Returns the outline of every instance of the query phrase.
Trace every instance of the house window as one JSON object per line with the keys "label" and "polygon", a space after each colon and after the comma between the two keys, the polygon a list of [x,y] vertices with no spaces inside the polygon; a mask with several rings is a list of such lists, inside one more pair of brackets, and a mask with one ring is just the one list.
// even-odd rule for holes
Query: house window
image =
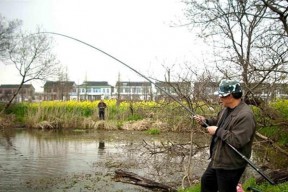
{"label": "house window", "polygon": [[93,91],[95,93],[101,93],[101,89],[99,88],[94,88]]}
{"label": "house window", "polygon": [[130,88],[125,88],[124,92],[125,90],[125,93],[130,93]]}
{"label": "house window", "polygon": [[108,94],[110,92],[109,88],[107,88],[106,91]]}

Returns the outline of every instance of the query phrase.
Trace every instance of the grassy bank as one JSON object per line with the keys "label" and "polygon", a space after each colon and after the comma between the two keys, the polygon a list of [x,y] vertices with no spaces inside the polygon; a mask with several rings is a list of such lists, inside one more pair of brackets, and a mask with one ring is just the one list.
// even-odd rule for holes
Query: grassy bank
{"label": "grassy bank", "polygon": [[[254,192],[257,190],[259,191],[257,192],[288,192],[288,182],[280,183],[282,184],[272,185],[268,183],[258,184],[256,184],[255,178],[250,178],[252,179],[247,180],[242,186],[245,192]],[[193,186],[192,186],[188,188],[181,190],[178,191],[180,192],[199,192],[200,190],[200,184],[198,184]],[[251,189],[254,189],[254,191],[253,190]]]}
{"label": "grassy bank", "polygon": [[[86,101],[81,102],[73,101],[45,101],[40,103],[19,103],[12,106],[7,113],[15,115],[18,122],[25,124],[25,126],[30,128],[39,127],[39,123],[48,122],[56,128],[91,128],[91,124],[99,121],[97,105],[99,101],[92,101],[94,102]],[[191,123],[192,123],[187,114],[180,106],[175,103],[137,102],[122,102],[117,104],[116,100],[106,100],[107,107],[105,115],[107,121],[115,125],[116,127],[121,128],[125,122],[136,121],[147,119],[151,119],[154,121],[160,121],[167,123],[171,129],[172,130],[179,130],[191,128]]]}
{"label": "grassy bank", "polygon": [[[15,115],[16,120],[21,123],[26,125],[26,127],[37,127],[36,125],[42,122],[49,122],[59,128],[89,128],[89,123],[97,122],[99,119],[97,106],[99,101],[84,101],[80,102],[76,101],[46,101],[38,103],[19,103],[12,106],[7,112],[7,113]],[[191,121],[191,115],[177,103],[173,102],[159,102],[157,103],[153,101],[145,102],[123,102],[119,103],[115,100],[106,100],[107,108],[105,116],[107,121],[113,123],[116,127],[121,128],[125,122],[132,121],[137,121],[150,118],[151,120],[164,122],[171,130],[180,131],[190,129],[195,127],[195,122]],[[252,107],[257,120],[258,130],[261,134],[265,135],[276,141],[282,146],[288,146],[288,100],[280,100],[271,103],[267,106],[262,108],[256,107]],[[209,108],[203,103],[194,103],[192,111],[195,111],[195,113],[207,116],[214,116],[220,110],[219,105],[212,106],[214,109]]]}

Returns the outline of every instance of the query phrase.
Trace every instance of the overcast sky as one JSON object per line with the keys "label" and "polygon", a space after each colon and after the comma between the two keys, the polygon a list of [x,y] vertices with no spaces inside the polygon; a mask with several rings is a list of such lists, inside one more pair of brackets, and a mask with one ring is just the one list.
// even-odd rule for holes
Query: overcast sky
{"label": "overcast sky", "polygon": [[[0,13],[9,20],[14,19],[21,19],[23,22],[23,28],[28,31],[35,32],[38,25],[46,31],[59,33],[74,37],[80,40],[90,44],[112,55],[146,76],[153,77],[164,81],[165,70],[163,65],[176,68],[181,63],[188,62],[195,66],[200,63],[205,52],[202,46],[201,41],[196,39],[194,34],[184,27],[173,27],[171,26],[179,21],[184,21],[183,10],[185,5],[179,0],[62,0],[0,0]],[[120,81],[146,81],[136,73],[116,61],[101,53],[87,46],[63,37],[57,36],[52,36],[55,40],[55,52],[61,64],[67,67],[69,79],[77,84],[81,84],[86,79],[89,81],[107,81],[110,85],[114,86],[118,78],[120,72]],[[19,83],[19,77],[15,71],[13,66],[7,66],[0,64],[1,68],[0,73],[0,84]],[[38,88],[39,84],[32,83],[40,91],[42,90]]]}

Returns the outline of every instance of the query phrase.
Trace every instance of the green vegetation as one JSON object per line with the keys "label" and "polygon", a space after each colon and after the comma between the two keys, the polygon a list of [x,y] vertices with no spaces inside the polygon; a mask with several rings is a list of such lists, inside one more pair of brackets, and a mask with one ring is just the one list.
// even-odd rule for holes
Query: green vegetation
{"label": "green vegetation", "polygon": [[278,111],[282,118],[286,119],[287,121],[288,117],[288,100],[281,99],[283,100],[278,100],[274,102],[271,103],[270,106],[277,111]]}
{"label": "green vegetation", "polygon": [[129,118],[126,120],[131,121],[135,121],[143,119],[144,118],[140,115],[138,114],[134,114],[127,117]]}
{"label": "green vegetation", "polygon": [[156,128],[151,128],[146,131],[148,134],[155,135],[160,134],[160,130]]}
{"label": "green vegetation", "polygon": [[[98,111],[97,106],[99,101],[84,101],[80,102],[76,101],[44,101],[39,103],[18,103],[13,105],[6,113],[15,115],[18,123],[25,124],[26,127],[39,127],[38,125],[44,122],[51,127],[58,128],[85,128],[94,127],[90,125],[98,121]],[[107,107],[105,115],[107,122],[114,123],[116,128],[121,129],[125,122],[138,121],[148,118],[165,122],[165,121],[172,126],[169,127],[176,127],[177,130],[181,130],[181,127],[187,128],[191,127],[191,120],[185,117],[185,113],[188,113],[184,110],[180,111],[179,107],[175,111],[176,103],[157,103],[152,101],[150,102],[122,102],[117,104],[116,100],[106,100]]]}
{"label": "green vegetation", "polygon": [[287,129],[277,126],[271,126],[269,127],[263,127],[258,130],[260,133],[268,137],[274,141],[277,141],[277,144],[281,145],[279,146],[284,146],[288,144],[288,134]]}
{"label": "green vegetation", "polygon": [[200,192],[200,184],[196,184],[188,188],[184,189],[177,190],[180,192]]}
{"label": "green vegetation", "polygon": [[261,191],[262,192],[283,192],[288,191],[288,182],[282,183],[283,184],[272,185],[267,182],[265,182],[261,184],[256,184],[256,182],[255,178],[252,178],[248,180],[243,184],[243,189],[246,191],[248,187],[252,187],[257,189]]}
{"label": "green vegetation", "polygon": [[[271,185],[271,184],[265,182],[265,183],[257,185],[256,182],[254,178],[250,178],[252,179],[247,180],[242,186],[245,191],[245,192],[249,192],[248,188],[251,187],[257,189],[262,192],[288,192],[288,182],[283,183],[275,185]],[[200,184],[197,184],[183,190],[179,190],[179,192],[199,192],[200,190]]]}
{"label": "green vegetation", "polygon": [[264,135],[277,143],[277,145],[282,146],[287,146],[288,144],[288,123],[287,125],[288,119],[288,100],[277,100],[270,103],[266,106],[265,107],[261,106],[261,108],[255,107],[253,107],[253,111],[255,115],[257,122],[258,126],[257,131],[263,135]]}

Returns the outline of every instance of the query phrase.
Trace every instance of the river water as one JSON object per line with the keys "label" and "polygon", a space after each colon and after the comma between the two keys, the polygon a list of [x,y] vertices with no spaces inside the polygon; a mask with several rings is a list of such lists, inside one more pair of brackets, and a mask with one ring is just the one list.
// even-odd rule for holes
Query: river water
{"label": "river water", "polygon": [[[62,131],[50,131],[18,129],[11,129],[7,130],[2,130],[0,136],[0,191],[32,192],[37,191],[105,191],[150,191],[142,187],[121,182],[116,182],[114,178],[116,170],[120,169],[126,171],[132,172],[146,178],[177,188],[181,187],[183,177],[189,169],[190,173],[193,177],[194,182],[198,180],[206,167],[208,162],[208,145],[209,137],[206,135],[198,135],[192,137],[194,145],[189,145],[191,138],[190,133],[161,133],[158,135],[150,135],[146,132],[134,131],[88,131],[84,130]],[[265,163],[260,156],[254,155],[257,162]],[[193,152],[192,158],[188,158],[191,151]],[[262,154],[260,149],[258,154]]]}

